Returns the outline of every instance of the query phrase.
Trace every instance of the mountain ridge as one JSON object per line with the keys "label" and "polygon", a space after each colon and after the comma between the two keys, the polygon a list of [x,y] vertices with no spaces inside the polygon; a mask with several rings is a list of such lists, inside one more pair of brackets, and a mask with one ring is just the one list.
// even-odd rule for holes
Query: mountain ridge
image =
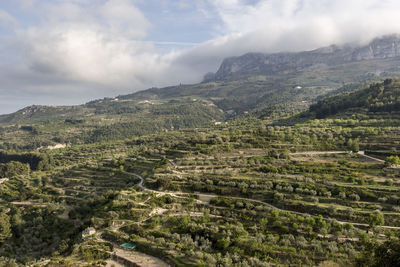
{"label": "mountain ridge", "polygon": [[[365,87],[367,83],[382,81],[387,78],[400,77],[400,58],[399,53],[400,39],[397,35],[383,39],[376,39],[372,45],[375,49],[360,48],[349,58],[350,47],[341,48],[334,45],[300,53],[298,58],[305,54],[310,60],[304,60],[302,64],[292,72],[280,72],[268,75],[253,71],[239,79],[232,78],[220,81],[212,81],[188,85],[183,84],[161,88],[152,88],[130,94],[90,101],[85,104],[72,106],[47,106],[33,105],[10,114],[0,115],[0,132],[8,133],[10,125],[20,131],[23,136],[30,127],[20,128],[24,126],[40,126],[33,132],[58,132],[58,137],[54,140],[71,140],[74,132],[81,132],[85,140],[91,142],[107,135],[114,139],[155,132],[209,125],[242,115],[252,114],[260,118],[276,119],[293,115],[306,110],[312,104],[327,95],[331,95],[341,88],[347,92]],[[258,54],[246,54],[256,66],[259,59]],[[40,145],[55,145],[47,140],[40,140]],[[362,57],[367,59],[347,62],[348,58],[358,59]],[[283,69],[288,64],[281,66],[277,63],[276,70]],[[61,131],[62,127],[68,128],[69,133],[65,134]],[[331,65],[322,63],[327,58]],[[319,59],[321,54],[328,55]],[[375,55],[373,60],[367,60]],[[294,60],[292,65],[298,64]],[[11,135],[6,139],[12,139]]]}
{"label": "mountain ridge", "polygon": [[247,53],[241,56],[225,58],[215,74],[209,73],[205,75],[203,82],[216,81],[220,81],[232,79],[237,79],[249,75],[261,75],[290,74],[308,67],[331,66],[353,62],[370,60],[394,58],[400,56],[400,35],[393,34],[372,40],[368,45],[358,47],[347,45],[341,46],[333,45],[309,51],[295,52],[283,52],[270,54],[260,53]]}

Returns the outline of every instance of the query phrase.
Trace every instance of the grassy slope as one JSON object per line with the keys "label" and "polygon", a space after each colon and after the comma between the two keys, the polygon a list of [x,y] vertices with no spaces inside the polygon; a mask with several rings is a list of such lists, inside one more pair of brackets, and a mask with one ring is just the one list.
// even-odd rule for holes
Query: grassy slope
{"label": "grassy slope", "polygon": [[375,83],[366,88],[353,92],[341,94],[324,99],[315,104],[310,107],[310,111],[315,113],[317,118],[321,118],[352,110],[359,112],[396,112],[400,111],[400,80],[392,79],[388,79],[381,83]]}
{"label": "grassy slope", "polygon": [[[331,94],[345,83],[362,83],[368,80],[379,80],[384,77],[373,76],[379,70],[383,76],[400,76],[399,70],[393,66],[398,65],[399,59],[380,60],[355,62],[337,66],[321,66],[308,68],[287,74],[280,74],[272,76],[263,76],[243,77],[238,80],[203,83],[191,85],[174,86],[160,89],[155,88],[111,99],[95,100],[84,105],[55,107],[45,106],[34,106],[28,107],[12,114],[0,116],[0,148],[6,149],[29,150],[58,143],[71,143],[75,144],[109,140],[117,140],[139,135],[185,128],[209,126],[213,121],[222,121],[227,118],[249,112],[254,112],[258,117],[269,118],[287,117],[301,110],[305,110],[313,102],[327,94]],[[346,90],[354,90],[358,85],[346,87]],[[295,89],[299,85],[302,89]]]}

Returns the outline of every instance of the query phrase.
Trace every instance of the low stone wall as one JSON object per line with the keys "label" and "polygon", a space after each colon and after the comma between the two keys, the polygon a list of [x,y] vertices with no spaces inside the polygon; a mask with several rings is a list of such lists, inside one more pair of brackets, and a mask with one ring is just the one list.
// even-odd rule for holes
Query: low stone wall
{"label": "low stone wall", "polygon": [[131,262],[131,261],[127,259],[122,257],[115,254],[112,254],[111,256],[112,260],[113,260],[127,267],[142,267],[142,266],[135,264],[137,263]]}

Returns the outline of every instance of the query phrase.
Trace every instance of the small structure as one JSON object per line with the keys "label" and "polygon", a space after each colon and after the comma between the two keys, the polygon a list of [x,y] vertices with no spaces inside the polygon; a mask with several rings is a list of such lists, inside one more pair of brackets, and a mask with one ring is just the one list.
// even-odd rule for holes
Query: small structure
{"label": "small structure", "polygon": [[155,104],[151,101],[147,100],[143,100],[143,101],[138,102],[138,104],[148,104],[152,105]]}
{"label": "small structure", "polygon": [[52,150],[57,149],[64,148],[68,145],[64,144],[57,144],[53,146],[48,145],[50,146],[47,146],[48,151],[49,150]]}
{"label": "small structure", "polygon": [[96,232],[95,228],[91,227],[89,227],[85,229],[82,233],[82,239],[86,239],[85,238],[93,236]]}
{"label": "small structure", "polygon": [[3,182],[9,181],[9,178],[0,178],[0,184],[5,183]]}
{"label": "small structure", "polygon": [[122,248],[131,250],[135,248],[136,248],[136,244],[132,243],[124,243],[120,245]]}

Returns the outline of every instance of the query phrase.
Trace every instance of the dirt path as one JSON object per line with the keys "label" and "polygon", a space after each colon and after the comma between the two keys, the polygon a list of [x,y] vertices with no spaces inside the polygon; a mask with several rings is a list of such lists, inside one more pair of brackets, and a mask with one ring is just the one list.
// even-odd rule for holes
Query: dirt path
{"label": "dirt path", "polygon": [[41,207],[45,207],[48,206],[44,203],[40,203],[29,201],[14,201],[9,203],[19,206],[30,206]]}
{"label": "dirt path", "polygon": [[[287,212],[303,216],[317,217],[318,216],[306,213],[289,210],[281,209],[269,203],[259,200],[252,199],[248,198],[238,197],[225,196],[223,195],[209,194],[195,193],[201,198],[210,199],[216,197],[228,197],[232,199],[240,200],[249,201],[265,205],[272,209],[284,212]],[[180,192],[174,192],[158,191],[146,188],[143,184],[145,180],[139,175],[134,173],[124,172],[134,176],[140,179],[138,186],[142,188],[144,191],[148,191],[156,193],[160,193],[164,195],[168,194],[169,195],[177,197],[183,197],[180,195],[185,195],[188,193]],[[344,221],[340,221],[336,220],[339,224],[348,224],[346,223],[352,224],[355,226],[360,226],[367,227],[370,225],[361,223]],[[392,226],[378,226],[376,227],[387,229],[400,229],[400,227]],[[341,151],[331,151],[337,153],[344,153]],[[319,152],[313,151],[313,153],[319,153],[323,154],[323,152]],[[327,219],[329,218],[324,218]]]}
{"label": "dirt path", "polygon": [[118,257],[120,257],[136,264],[143,267],[169,267],[170,265],[158,258],[136,251],[129,251],[122,249],[118,248],[114,248],[114,251]]}
{"label": "dirt path", "polygon": [[[160,259],[150,255],[134,250],[126,250],[119,247],[114,242],[114,247],[112,253],[113,255],[110,260],[107,261],[107,267],[116,266],[114,267],[127,266],[118,260],[113,256],[116,256],[126,262],[135,264],[142,267],[170,267],[170,265],[164,261]],[[101,232],[96,233],[96,240],[102,242],[108,242],[101,237]],[[132,265],[127,265],[130,266]]]}
{"label": "dirt path", "polygon": [[108,260],[106,261],[107,263],[106,267],[125,267],[125,265],[123,265],[113,260]]}
{"label": "dirt path", "polygon": [[[294,152],[289,154],[294,155],[317,155],[336,154],[344,154],[353,153],[350,151],[302,151],[300,152]],[[256,154],[252,155],[248,155],[230,156],[224,156],[218,158],[224,159],[245,158],[251,158],[249,157],[264,155],[262,154]],[[360,151],[356,153],[363,157],[376,161],[384,163],[386,161],[377,158],[366,155],[365,156],[365,151]],[[211,156],[210,157],[200,158],[202,160],[206,160],[215,159],[215,157]],[[196,159],[196,157],[188,157],[187,160],[192,160]],[[173,164],[176,169],[177,165]],[[172,163],[174,161],[170,160],[171,164]]]}
{"label": "dirt path", "polygon": [[[344,154],[353,153],[350,151],[302,151],[304,152],[299,152],[291,153],[291,155],[316,155],[333,154]],[[357,154],[361,156],[369,159],[375,161],[383,163],[385,162],[384,160],[373,157],[365,154],[365,151],[358,151]]]}
{"label": "dirt path", "polygon": [[357,154],[372,160],[377,161],[383,163],[385,163],[385,161],[371,156],[365,155],[365,151],[359,151]]}
{"label": "dirt path", "polygon": [[346,154],[350,152],[348,151],[301,151],[303,152],[299,152],[289,153],[292,155],[315,155],[332,154]]}

